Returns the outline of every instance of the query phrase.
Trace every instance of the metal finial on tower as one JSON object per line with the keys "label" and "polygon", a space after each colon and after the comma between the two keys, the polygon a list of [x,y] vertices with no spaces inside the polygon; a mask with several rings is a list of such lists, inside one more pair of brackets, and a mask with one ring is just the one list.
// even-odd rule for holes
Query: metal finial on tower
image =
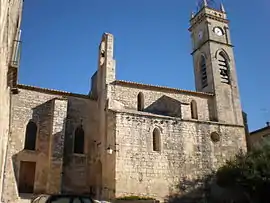
{"label": "metal finial on tower", "polygon": [[220,10],[225,13],[226,12],[224,6],[222,2],[220,5]]}
{"label": "metal finial on tower", "polygon": [[215,0],[197,0],[197,10],[199,10],[205,7],[213,8],[217,8],[217,5]]}
{"label": "metal finial on tower", "polygon": [[194,12],[192,10],[191,15],[191,19],[195,16]]}

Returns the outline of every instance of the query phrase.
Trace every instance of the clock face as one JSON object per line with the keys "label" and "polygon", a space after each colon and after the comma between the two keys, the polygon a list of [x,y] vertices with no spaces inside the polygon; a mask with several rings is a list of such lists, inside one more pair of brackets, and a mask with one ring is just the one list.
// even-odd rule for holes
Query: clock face
{"label": "clock face", "polygon": [[223,35],[223,30],[221,28],[217,27],[215,27],[214,30],[213,30],[216,35],[221,36]]}
{"label": "clock face", "polygon": [[203,31],[199,31],[198,36],[198,37],[200,41],[203,37]]}

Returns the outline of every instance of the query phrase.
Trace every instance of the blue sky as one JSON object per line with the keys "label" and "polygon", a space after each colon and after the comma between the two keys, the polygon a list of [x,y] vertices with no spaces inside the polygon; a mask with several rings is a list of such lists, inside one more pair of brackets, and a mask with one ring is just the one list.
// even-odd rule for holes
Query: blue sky
{"label": "blue sky", "polygon": [[[90,78],[97,68],[98,46],[103,32],[111,32],[115,37],[115,57],[117,65],[117,79],[140,82],[150,84],[156,84],[178,88],[195,90],[194,82],[190,35],[188,31],[190,14],[192,10],[196,9],[196,0],[81,0],[26,0],[24,4],[22,30],[23,50],[19,78],[19,83],[87,94],[90,88]],[[269,23],[270,17],[270,0],[257,0],[256,3],[242,0],[223,0],[228,16],[231,21],[230,25],[232,38],[235,50],[236,65],[243,109],[248,113],[250,131],[264,126],[266,121],[270,119],[270,105],[269,82],[270,69],[269,65],[270,29]]]}

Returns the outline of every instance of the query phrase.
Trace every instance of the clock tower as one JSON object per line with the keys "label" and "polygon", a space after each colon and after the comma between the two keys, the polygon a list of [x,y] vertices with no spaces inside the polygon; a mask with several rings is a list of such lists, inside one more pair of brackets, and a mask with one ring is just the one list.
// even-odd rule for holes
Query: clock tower
{"label": "clock tower", "polygon": [[202,0],[202,3],[197,13],[192,13],[190,21],[190,26],[189,31],[191,32],[192,44],[192,53],[194,66],[195,82],[196,90],[199,91],[213,93],[214,97],[212,104],[209,104],[209,110],[212,115],[210,116],[212,121],[217,121],[223,123],[239,125],[243,125],[242,113],[235,65],[234,56],[229,27],[229,21],[222,3],[218,9],[211,6],[207,0]]}

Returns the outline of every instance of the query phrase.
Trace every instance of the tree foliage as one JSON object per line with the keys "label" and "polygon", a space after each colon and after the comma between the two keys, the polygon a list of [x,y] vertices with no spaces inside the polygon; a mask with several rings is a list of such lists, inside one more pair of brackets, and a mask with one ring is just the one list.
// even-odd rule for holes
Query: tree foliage
{"label": "tree foliage", "polygon": [[235,159],[228,161],[227,164],[220,168],[217,172],[216,177],[218,185],[224,188],[234,188],[239,189],[248,196],[251,202],[270,203],[270,144],[267,143],[262,146],[256,148],[250,152],[246,154],[240,153],[236,155]]}

